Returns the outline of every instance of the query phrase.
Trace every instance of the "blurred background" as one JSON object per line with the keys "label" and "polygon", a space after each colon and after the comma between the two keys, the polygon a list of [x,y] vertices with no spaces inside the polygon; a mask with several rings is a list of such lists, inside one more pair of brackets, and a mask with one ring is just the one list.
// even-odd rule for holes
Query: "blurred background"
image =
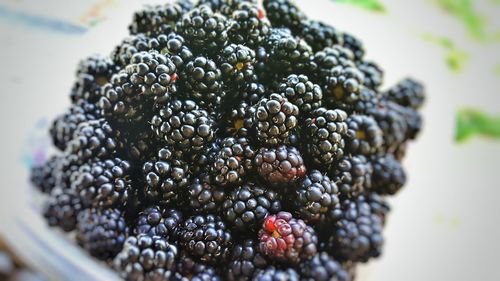
{"label": "blurred background", "polygon": [[[423,82],[427,89],[427,101],[423,111],[425,126],[417,142],[412,143],[404,163],[409,179],[406,188],[391,200],[392,209],[385,232],[387,238],[383,256],[360,269],[358,280],[384,281],[401,280],[500,280],[500,244],[497,240],[500,236],[500,186],[498,181],[500,159],[500,0],[296,0],[297,4],[311,17],[331,24],[340,30],[352,33],[364,42],[368,59],[375,61],[385,70],[385,89],[409,75]],[[0,143],[2,184],[0,199],[0,268],[0,281],[9,276],[18,280],[66,280],[87,279],[113,280],[113,276],[102,266],[96,264],[79,249],[65,241],[61,233],[47,228],[38,214],[35,191],[28,184],[28,170],[31,165],[42,162],[50,153],[50,141],[46,132],[49,122],[69,104],[68,94],[74,80],[74,72],[79,59],[95,53],[107,54],[126,35],[132,12],[145,3],[156,3],[160,1],[95,0],[77,1],[51,0],[0,0],[0,80],[2,100],[0,106],[1,139]],[[21,279],[16,273],[22,267],[37,273]],[[87,275],[74,275],[83,269]],[[4,254],[12,258],[3,261]]]}

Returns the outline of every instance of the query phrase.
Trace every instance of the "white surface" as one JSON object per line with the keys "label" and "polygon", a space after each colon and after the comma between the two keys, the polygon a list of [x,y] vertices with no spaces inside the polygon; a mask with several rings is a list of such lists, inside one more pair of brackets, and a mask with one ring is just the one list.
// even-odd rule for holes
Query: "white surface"
{"label": "white surface", "polygon": [[[425,128],[418,141],[411,145],[405,164],[409,175],[409,185],[391,201],[394,207],[385,232],[387,240],[383,258],[361,268],[360,279],[373,281],[472,280],[493,281],[500,280],[500,268],[496,266],[500,258],[500,227],[499,220],[500,206],[497,202],[500,195],[497,172],[500,165],[500,144],[478,139],[464,145],[453,145],[455,109],[464,106],[481,107],[493,113],[498,113],[500,81],[492,75],[493,64],[500,62],[499,45],[480,45],[468,39],[462,26],[453,19],[435,11],[429,1],[409,1],[387,0],[389,15],[375,15],[351,6],[334,4],[327,0],[298,1],[309,16],[334,24],[339,30],[347,30],[363,39],[368,50],[368,57],[378,62],[386,71],[386,85],[391,85],[398,79],[409,74],[425,82],[428,92],[428,101],[424,109]],[[1,219],[0,230],[34,265],[53,275],[56,269],[49,256],[44,256],[36,246],[11,218],[21,216],[28,224],[40,229],[41,236],[60,234],[44,227],[39,218],[30,213],[26,203],[28,197],[27,172],[20,158],[26,150],[26,140],[41,117],[52,118],[68,105],[66,97],[72,84],[75,67],[79,59],[94,52],[107,53],[126,35],[126,26],[132,11],[140,5],[135,1],[121,1],[110,15],[112,17],[83,36],[67,36],[0,21],[1,100],[0,104],[1,148],[0,168],[2,184],[0,200]],[[443,62],[443,50],[420,39],[422,31],[451,37],[472,54],[463,73],[452,74]],[[78,259],[80,267],[89,268],[92,261],[78,258],[83,256],[76,247],[67,246],[66,255]],[[58,2],[53,0],[47,2],[31,1],[52,10],[64,8],[48,5]],[[65,277],[74,280],[83,276]],[[62,236],[54,236],[57,241]]]}

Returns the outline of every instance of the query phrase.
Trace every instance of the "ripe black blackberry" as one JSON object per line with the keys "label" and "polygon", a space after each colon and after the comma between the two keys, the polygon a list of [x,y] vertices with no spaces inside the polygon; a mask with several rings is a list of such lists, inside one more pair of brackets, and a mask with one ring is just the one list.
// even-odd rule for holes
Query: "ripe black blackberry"
{"label": "ripe black blackberry", "polygon": [[241,101],[245,102],[250,105],[254,105],[266,95],[266,87],[264,84],[251,82],[253,83],[248,83],[242,88],[237,91],[236,92],[236,96],[233,98],[237,101]]}
{"label": "ripe black blackberry", "polygon": [[315,255],[317,250],[318,239],[313,228],[305,224],[303,220],[293,218],[291,214],[287,212],[279,212],[278,214],[267,216],[258,234],[261,252],[271,259],[280,262],[287,263],[293,265],[298,265],[299,263],[309,259]]}
{"label": "ripe black blackberry", "polygon": [[185,38],[186,41],[195,53],[215,53],[219,50],[226,44],[228,38],[226,24],[227,20],[226,17],[218,13],[214,13],[210,7],[206,5],[202,5],[193,9],[182,17],[176,24],[176,32]]}
{"label": "ripe black blackberry", "polygon": [[77,214],[86,207],[81,201],[79,196],[73,189],[65,189],[57,187],[51,191],[50,196],[46,202],[44,207],[43,214],[49,226],[56,226],[67,232],[73,231],[76,227],[77,223]]}
{"label": "ripe black blackberry", "polygon": [[402,80],[397,84],[391,88],[384,94],[388,100],[392,101],[405,107],[411,107],[409,108],[419,109],[423,104],[425,100],[425,89],[421,83],[411,78],[407,78]]}
{"label": "ripe black blackberry", "polygon": [[352,115],[347,118],[346,122],[348,126],[348,136],[346,146],[346,148],[350,153],[366,155],[371,155],[375,154],[380,151],[382,147],[384,142],[383,137],[383,133],[376,122],[372,117],[365,115]]}
{"label": "ripe black blackberry", "polygon": [[207,57],[203,56],[198,56],[187,63],[183,72],[180,78],[185,81],[184,85],[186,89],[186,97],[193,100],[203,108],[210,112],[215,112],[219,111],[225,95],[221,78],[221,71],[215,62]]}
{"label": "ripe black blackberry", "polygon": [[239,184],[243,181],[245,176],[254,170],[253,160],[255,155],[255,151],[247,138],[237,138],[229,137],[222,140],[220,144],[220,149],[214,156],[210,164],[211,164],[210,175],[213,176],[214,183],[220,186],[226,186]]}
{"label": "ripe black blackberry", "polygon": [[151,237],[158,236],[169,240],[170,241],[175,241],[178,227],[182,220],[183,216],[181,212],[175,209],[166,209],[159,206],[153,205],[142,210],[138,215],[137,222],[133,230],[134,235],[145,234],[149,235]]}
{"label": "ripe black blackberry", "polygon": [[403,114],[404,108],[394,103],[383,101],[378,103],[376,107],[368,108],[367,113],[373,117],[379,126],[383,133],[384,140],[384,144],[383,148],[386,153],[394,153],[400,145],[407,139],[408,129],[408,124]]}
{"label": "ripe black blackberry", "polygon": [[77,155],[80,161],[84,161],[95,158],[105,159],[114,156],[117,151],[123,148],[123,144],[120,138],[120,132],[112,127],[108,122],[103,119],[95,120],[82,123],[78,126],[73,135],[73,139],[67,144],[66,153]]}
{"label": "ripe black blackberry", "polygon": [[232,281],[239,281],[250,280],[257,270],[261,270],[266,268],[270,263],[265,256],[261,253],[258,241],[247,239],[242,242],[234,246],[232,251],[231,260],[227,268],[226,274],[225,276],[227,280]]}
{"label": "ripe black blackberry", "polygon": [[355,59],[358,61],[362,60],[364,56],[365,52],[363,45],[363,44],[359,39],[352,35],[347,33],[343,33],[343,46],[348,49],[353,53]]}
{"label": "ripe black blackberry", "polygon": [[170,145],[175,149],[182,151],[189,152],[200,151],[206,145],[213,140],[215,132],[215,126],[214,121],[210,118],[205,110],[199,109],[195,102],[188,100],[176,100],[171,101],[165,106],[160,108],[156,112],[151,121],[151,128],[155,133],[156,137]]}
{"label": "ripe black blackberry", "polygon": [[150,51],[149,42],[150,38],[144,34],[140,33],[138,34],[130,35],[125,38],[121,43],[114,48],[110,55],[111,58],[115,64],[123,68],[129,64],[131,59],[134,54],[144,51]]}
{"label": "ripe black blackberry", "polygon": [[298,107],[302,118],[305,118],[311,111],[321,107],[323,97],[321,87],[309,80],[309,78],[305,75],[300,75],[292,74],[286,78],[283,82],[279,84],[278,91],[281,95],[285,97],[292,103]]}
{"label": "ripe black blackberry", "polygon": [[113,265],[121,278],[128,281],[137,280],[171,280],[174,274],[177,260],[179,255],[177,247],[169,243],[166,239],[157,236],[151,237],[145,234],[141,234],[136,236],[130,236],[125,242],[122,251],[114,258]]}
{"label": "ripe black blackberry", "polygon": [[227,118],[221,120],[224,124],[224,133],[229,136],[236,137],[252,137],[254,132],[253,122],[253,116],[256,108],[245,102],[240,102],[227,114]]}
{"label": "ripe black blackberry", "polygon": [[306,139],[306,148],[307,154],[312,164],[321,167],[320,170],[325,170],[325,168],[338,160],[344,155],[345,139],[348,132],[347,122],[346,124],[347,114],[341,110],[329,110],[325,108],[319,108],[311,112],[311,117],[307,118],[305,122],[305,131],[304,136]]}
{"label": "ripe black blackberry", "polygon": [[135,12],[133,16],[133,20],[129,27],[130,34],[144,33],[150,35],[165,33],[172,30],[176,23],[186,11],[185,8],[187,8],[184,4],[182,5],[178,4],[187,1],[176,1],[176,2],[157,5],[146,5],[140,10]]}
{"label": "ripe black blackberry", "polygon": [[369,192],[360,196],[358,200],[365,200],[370,206],[372,213],[380,217],[383,225],[385,224],[387,215],[388,215],[391,209],[391,208],[385,197],[373,192]]}
{"label": "ripe black blackberry", "polygon": [[144,163],[142,170],[145,184],[144,189],[144,193],[149,200],[162,205],[170,205],[180,199],[187,194],[186,189],[190,180],[187,163],[184,162],[179,155],[176,155],[174,150],[167,148],[163,148],[158,152],[158,156]]}
{"label": "ripe black blackberry", "polygon": [[335,230],[329,241],[327,251],[341,261],[347,260],[365,262],[373,257],[378,257],[381,253],[384,240],[382,234],[382,218],[378,215],[372,212],[369,204],[365,201],[364,197],[343,202],[342,207],[343,211],[342,216],[335,224]]}
{"label": "ripe black blackberry", "polygon": [[210,166],[213,162],[216,154],[219,152],[221,139],[216,137],[213,141],[204,146],[202,150],[192,153],[187,154],[184,158],[186,162],[190,164],[188,168],[189,173],[194,176],[206,173],[210,170]]}
{"label": "ripe black blackberry", "polygon": [[326,175],[317,170],[313,170],[308,174],[294,192],[293,203],[300,218],[304,219],[307,223],[314,222],[318,222],[325,223],[327,219],[335,217],[339,211],[340,204],[339,197],[339,191],[337,185]]}
{"label": "ripe black blackberry", "polygon": [[378,90],[381,85],[382,85],[384,77],[384,74],[381,68],[375,63],[371,61],[361,61],[363,62],[358,62],[356,65],[359,70],[363,73],[364,79],[364,85],[369,88],[374,90]]}
{"label": "ripe black blackberry", "polygon": [[275,27],[286,27],[292,30],[299,30],[301,26],[301,22],[307,19],[306,15],[290,0],[264,0],[263,5],[266,12],[267,17],[271,23]]}
{"label": "ripe black blackberry", "polygon": [[111,159],[93,161],[87,164],[81,165],[78,171],[72,174],[71,179],[71,188],[79,194],[83,203],[95,207],[110,207],[123,208],[127,202],[128,194],[132,188],[131,183],[132,179],[131,172],[132,167],[129,162],[118,158],[109,158]]}
{"label": "ripe black blackberry", "polygon": [[[404,107],[398,104],[392,102],[388,102],[390,110],[394,111],[400,114],[404,118],[407,128],[405,136],[405,141],[412,140],[416,139],[422,128],[422,118],[418,111],[412,108],[408,107]],[[401,147],[401,144],[397,145]]]}
{"label": "ripe black blackberry", "polygon": [[30,177],[31,183],[35,186],[42,192],[48,194],[57,186],[57,178],[59,173],[59,169],[61,158],[62,157],[58,155],[52,156],[43,163],[39,165],[34,165],[31,169],[31,173]]}
{"label": "ripe black blackberry", "polygon": [[66,149],[67,144],[73,139],[73,135],[79,125],[85,122],[94,120],[98,119],[102,117],[100,111],[95,105],[83,100],[81,100],[76,103],[70,107],[68,111],[63,114],[58,116],[53,122],[49,130],[52,140],[53,144],[62,151]]}
{"label": "ripe black blackberry", "polygon": [[356,197],[371,187],[372,181],[373,167],[364,155],[346,155],[340,159],[338,163],[333,167],[330,173],[337,185],[342,196],[350,198]]}
{"label": "ripe black blackberry", "polygon": [[229,42],[237,44],[244,44],[251,48],[255,48],[263,42],[269,33],[271,28],[269,23],[265,16],[264,12],[256,5],[250,2],[251,1],[240,3],[230,16],[231,21],[229,22],[227,31]]}
{"label": "ripe black blackberry", "polygon": [[213,264],[222,263],[226,261],[230,254],[230,250],[233,244],[233,239],[231,234],[227,229],[225,224],[220,217],[212,215],[198,215],[189,218],[182,223],[179,233],[179,242],[188,254],[206,264]]}
{"label": "ripe black blackberry", "polygon": [[287,36],[276,40],[268,52],[267,64],[271,71],[278,74],[287,74],[300,73],[308,70],[310,59],[313,54],[311,47],[302,39],[291,36]]}
{"label": "ripe black blackberry", "polygon": [[193,54],[189,47],[186,45],[185,40],[182,36],[174,32],[167,34],[161,34],[155,37],[150,39],[148,43],[149,48],[157,51],[162,54],[164,54],[169,57],[171,61],[175,64],[177,69],[179,73],[183,70],[186,64],[193,58]]}
{"label": "ripe black blackberry", "polygon": [[229,44],[223,48],[218,59],[222,76],[226,85],[229,85],[235,88],[240,88],[246,86],[247,83],[257,80],[254,69],[255,56],[255,52],[251,49],[243,45]]}
{"label": "ripe black blackberry", "polygon": [[345,68],[351,67],[355,67],[354,55],[349,49],[345,48],[340,45],[333,45],[333,46],[325,48],[315,53],[310,62],[310,66],[318,80],[326,80],[325,77],[328,76],[333,68],[341,66]]}
{"label": "ripe black blackberry", "polygon": [[92,209],[86,209],[78,214],[78,221],[76,239],[79,245],[87,251],[94,257],[101,260],[106,260],[114,258],[121,250],[129,231],[121,212],[116,209],[106,209],[102,210]]}
{"label": "ripe black blackberry", "polygon": [[55,168],[56,172],[53,174],[55,178],[55,185],[63,189],[67,189],[71,188],[71,182],[72,182],[71,178],[73,173],[78,172],[79,168],[83,163],[81,159],[79,158],[77,154],[72,154],[65,151],[59,158]]}
{"label": "ripe black blackberry", "polygon": [[232,191],[227,197],[223,204],[222,211],[223,218],[233,231],[246,232],[250,231],[253,232],[260,227],[265,217],[271,214],[274,214],[281,211],[281,204],[279,195],[275,191],[265,188],[253,183],[249,182]]}
{"label": "ripe black blackberry", "polygon": [[313,20],[306,20],[301,22],[300,35],[312,48],[314,52],[320,51],[327,47],[331,47],[338,44],[342,46],[343,40],[342,33],[341,33],[333,27],[329,25],[319,21]]}
{"label": "ripe black blackberry", "polygon": [[265,269],[260,270],[256,271],[254,275],[252,280],[267,281],[297,281],[301,280],[299,275],[295,269],[291,268],[278,268],[274,266],[270,266]]}
{"label": "ripe black blackberry", "polygon": [[189,188],[189,206],[197,213],[218,213],[222,206],[222,202],[224,201],[226,193],[225,189],[218,186],[213,183],[212,178],[209,174],[202,174],[194,179]]}
{"label": "ripe black blackberry", "polygon": [[300,266],[300,270],[301,280],[308,281],[348,281],[352,280],[347,272],[339,262],[334,259],[325,252],[320,252],[314,256],[311,260],[307,261]]}
{"label": "ripe black blackberry", "polygon": [[348,67],[338,66],[331,69],[324,77],[323,91],[325,99],[325,104],[333,106],[336,104],[346,104],[347,106],[351,106],[360,100],[360,94],[364,80],[364,75],[357,67]]}
{"label": "ripe black blackberry", "polygon": [[395,158],[393,154],[388,154],[384,155],[378,156],[373,156],[369,159],[373,167],[372,186],[372,191],[384,195],[394,195],[402,188],[406,181],[406,175],[404,170],[400,162]]}
{"label": "ripe black blackberry", "polygon": [[197,262],[183,252],[181,252],[178,263],[177,262],[175,275],[169,280],[180,281],[219,281],[223,280],[217,275],[216,269],[212,267],[199,262]]}
{"label": "ripe black blackberry", "polygon": [[131,84],[130,86],[139,90],[138,95],[142,95],[150,97],[155,97],[157,102],[165,102],[169,100],[171,95],[175,94],[176,90],[176,81],[178,77],[176,67],[170,58],[155,51],[151,51],[149,52],[141,52],[137,53],[132,56],[130,64],[126,66],[125,70],[130,76],[129,80]]}
{"label": "ripe black blackberry", "polygon": [[272,94],[267,98],[262,98],[254,107],[253,121],[256,131],[257,139],[265,145],[275,146],[283,143],[291,133],[289,132],[297,126],[299,115],[299,111],[298,107],[290,102],[284,97],[278,94]]}
{"label": "ripe black blackberry", "polygon": [[271,185],[283,188],[292,185],[305,176],[306,172],[306,166],[305,166],[300,152],[294,147],[289,147],[284,145],[276,148],[261,148],[256,154],[254,162],[257,167],[257,171],[262,178]]}
{"label": "ripe black blackberry", "polygon": [[130,131],[124,131],[122,138],[124,143],[124,151],[128,159],[129,159],[135,163],[139,163],[141,164],[148,160],[152,158],[156,155],[156,148],[160,146],[152,131],[148,128],[140,128],[138,132]]}

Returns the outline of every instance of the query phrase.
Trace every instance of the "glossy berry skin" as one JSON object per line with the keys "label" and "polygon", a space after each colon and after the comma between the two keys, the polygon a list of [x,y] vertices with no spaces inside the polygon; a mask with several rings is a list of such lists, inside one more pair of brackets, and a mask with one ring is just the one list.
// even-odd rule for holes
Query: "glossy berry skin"
{"label": "glossy berry skin", "polygon": [[281,269],[282,268],[277,268],[274,266],[270,266],[265,269],[261,270],[259,270],[255,273],[253,279],[251,280],[272,281],[299,281],[300,277],[298,273],[295,269],[291,268]]}
{"label": "glossy berry skin", "polygon": [[181,212],[174,209],[167,209],[157,206],[152,206],[140,211],[135,228],[133,230],[134,235],[142,234],[146,234],[151,237],[158,236],[169,239],[172,242],[176,237],[178,227],[181,222],[183,217]]}
{"label": "glossy berry skin", "polygon": [[306,166],[304,165],[302,157],[299,151],[295,147],[280,146],[276,148],[261,148],[257,153],[255,157],[254,162],[257,167],[257,170],[259,174],[265,181],[274,186],[280,187],[284,187],[292,185],[305,176],[306,172]]}
{"label": "glossy berry skin", "polygon": [[258,271],[267,267],[270,263],[266,257],[261,253],[258,241],[247,239],[241,243],[234,246],[232,253],[231,258],[226,275],[227,280],[233,281],[240,280],[251,280],[252,276]]}
{"label": "glossy berry skin", "polygon": [[297,264],[312,257],[317,251],[317,247],[318,239],[312,227],[305,224],[302,220],[293,218],[291,214],[287,212],[279,212],[278,214],[269,216],[265,219],[261,229],[258,234],[260,243],[260,248],[263,253],[273,260],[293,264]]}
{"label": "glossy berry skin", "polygon": [[311,260],[307,261],[300,266],[300,272],[302,280],[307,281],[348,281],[352,280],[350,275],[348,271],[344,269],[342,265],[332,257],[325,252],[318,252]]}
{"label": "glossy berry skin", "polygon": [[67,232],[72,231],[76,228],[78,213],[86,207],[81,201],[79,195],[71,189],[54,188],[51,192],[50,196],[44,207],[43,214],[49,226],[56,226]]}
{"label": "glossy berry skin", "polygon": [[364,115],[352,115],[347,118],[346,122],[348,127],[347,148],[351,153],[366,155],[371,155],[375,154],[381,150],[384,144],[383,135],[382,131],[376,122],[372,117]]}

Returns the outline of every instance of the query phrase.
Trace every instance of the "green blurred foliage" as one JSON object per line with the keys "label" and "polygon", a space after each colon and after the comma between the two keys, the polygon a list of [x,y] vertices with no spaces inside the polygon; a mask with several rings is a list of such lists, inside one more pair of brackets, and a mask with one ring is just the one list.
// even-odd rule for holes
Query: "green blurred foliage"
{"label": "green blurred foliage", "polygon": [[485,26],[486,21],[482,15],[474,8],[474,0],[434,0],[437,4],[448,12],[456,17],[461,20],[464,25],[465,25],[469,32],[474,38],[482,40],[486,39]]}
{"label": "green blurred foliage", "polygon": [[492,116],[488,114],[477,109],[467,109],[458,110],[456,118],[456,127],[455,138],[456,142],[464,142],[473,136],[477,135],[494,139],[500,140],[500,116]]}
{"label": "green blurred foliage", "polygon": [[333,0],[336,2],[350,4],[355,5],[367,10],[375,12],[386,12],[386,7],[377,0]]}
{"label": "green blurred foliage", "polygon": [[423,34],[422,37],[425,41],[431,42],[440,46],[446,50],[446,56],[445,61],[449,68],[454,72],[459,72],[462,70],[465,63],[469,57],[468,53],[456,47],[456,46],[452,40],[448,38],[435,36],[430,34]]}

